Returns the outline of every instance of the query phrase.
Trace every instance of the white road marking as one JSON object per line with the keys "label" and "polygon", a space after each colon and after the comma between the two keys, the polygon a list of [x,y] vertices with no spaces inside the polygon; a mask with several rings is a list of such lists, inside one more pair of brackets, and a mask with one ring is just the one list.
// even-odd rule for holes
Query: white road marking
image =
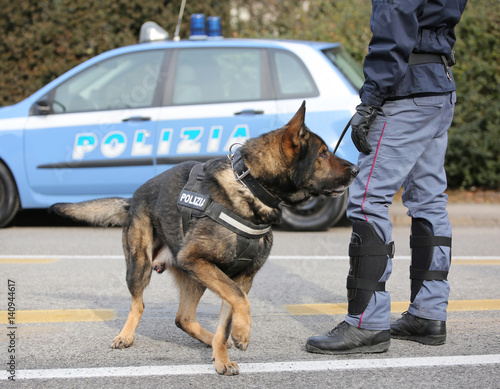
{"label": "white road marking", "polygon": [[[45,258],[64,259],[84,260],[89,259],[124,259],[123,255],[59,255],[0,255],[0,259],[47,259]],[[349,256],[319,256],[297,255],[270,255],[268,260],[348,260]],[[500,256],[453,256],[452,261],[455,259],[462,260],[500,260]],[[394,260],[409,260],[411,256],[395,256]]]}
{"label": "white road marking", "polygon": [[[290,372],[345,370],[353,370],[399,368],[416,368],[435,367],[500,364],[500,353],[491,355],[449,356],[434,357],[402,358],[370,359],[346,359],[340,360],[318,361],[277,362],[265,363],[240,363],[240,374]],[[166,376],[216,374],[213,365],[189,365],[122,367],[83,368],[65,369],[16,370],[16,380],[57,379],[116,377]],[[7,378],[4,374],[0,379],[6,380]]]}

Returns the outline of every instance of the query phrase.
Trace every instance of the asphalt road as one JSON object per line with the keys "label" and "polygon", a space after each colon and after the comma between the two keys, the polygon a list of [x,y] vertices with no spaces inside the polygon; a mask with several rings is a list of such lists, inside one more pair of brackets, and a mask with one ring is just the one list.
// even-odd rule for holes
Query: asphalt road
{"label": "asphalt road", "polygon": [[[270,258],[256,278],[249,296],[252,306],[252,334],[248,351],[230,350],[230,357],[240,364],[240,376],[229,377],[217,376],[211,364],[211,350],[178,329],[173,322],[177,308],[177,294],[169,274],[154,274],[145,295],[146,308],[132,348],[113,351],[109,346],[124,324],[129,308],[129,296],[125,281],[125,267],[121,249],[121,231],[117,229],[97,229],[44,221],[45,213],[34,213],[29,220],[0,231],[0,358],[3,366],[0,373],[0,387],[7,387],[8,369],[11,354],[15,354],[15,387],[73,388],[88,387],[125,388],[134,387],[205,388],[391,388],[406,386],[417,388],[500,388],[500,374],[500,243],[500,226],[460,225],[454,228],[453,265],[449,276],[451,288],[447,343],[442,346],[425,346],[412,342],[393,340],[388,353],[345,356],[326,356],[306,353],[304,345],[308,336],[328,331],[343,319],[345,310],[345,278],[348,270],[347,249],[351,229],[346,224],[320,233],[291,233],[275,230],[275,244]],[[409,298],[409,269],[408,226],[399,222],[393,233],[397,249],[393,273],[387,285],[393,301],[393,319],[398,318]],[[211,331],[215,328],[219,307],[218,297],[206,292],[198,309],[199,322]],[[9,302],[15,302],[15,323],[7,323]],[[15,294],[9,296],[8,285],[14,286]],[[14,346],[15,353],[8,352]]]}

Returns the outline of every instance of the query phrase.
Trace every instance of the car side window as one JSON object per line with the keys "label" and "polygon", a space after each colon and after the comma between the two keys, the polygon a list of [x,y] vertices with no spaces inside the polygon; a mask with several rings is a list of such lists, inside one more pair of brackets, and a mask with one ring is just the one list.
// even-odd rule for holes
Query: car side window
{"label": "car side window", "polygon": [[105,60],[79,73],[56,88],[52,105],[52,113],[64,113],[92,111],[151,107],[154,103],[156,89],[159,83],[162,63],[165,54],[164,50],[155,50],[130,53]]}
{"label": "car side window", "polygon": [[262,50],[253,48],[213,48],[201,49],[182,49],[178,52],[176,72],[173,88],[172,105],[217,103],[259,100],[264,98],[262,83]]}
{"label": "car side window", "polygon": [[323,50],[323,52],[325,55],[332,63],[345,77],[349,81],[357,92],[363,86],[364,80],[364,76],[362,68],[342,47],[338,46],[339,47],[335,47]]}
{"label": "car side window", "polygon": [[275,72],[275,82],[278,99],[298,98],[307,97],[314,97],[319,95],[318,90],[307,68],[297,56],[284,50],[275,50],[272,55]]}

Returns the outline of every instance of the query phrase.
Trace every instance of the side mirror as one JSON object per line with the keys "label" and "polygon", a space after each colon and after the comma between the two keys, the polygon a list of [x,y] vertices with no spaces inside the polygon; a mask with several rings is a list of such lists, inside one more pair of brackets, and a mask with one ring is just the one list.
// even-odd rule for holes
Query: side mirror
{"label": "side mirror", "polygon": [[51,105],[48,100],[44,97],[36,102],[33,106],[31,110],[31,114],[34,115],[47,115],[51,113],[52,109]]}

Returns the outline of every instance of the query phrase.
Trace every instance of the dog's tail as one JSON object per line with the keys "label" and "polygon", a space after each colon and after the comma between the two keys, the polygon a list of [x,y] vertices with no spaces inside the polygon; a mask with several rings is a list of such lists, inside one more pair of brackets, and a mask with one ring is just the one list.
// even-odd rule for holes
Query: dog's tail
{"label": "dog's tail", "polygon": [[49,212],[51,212],[96,226],[104,227],[111,226],[123,226],[130,207],[130,199],[115,197],[113,198],[107,198],[99,199],[77,203],[58,203],[53,205],[49,208]]}

